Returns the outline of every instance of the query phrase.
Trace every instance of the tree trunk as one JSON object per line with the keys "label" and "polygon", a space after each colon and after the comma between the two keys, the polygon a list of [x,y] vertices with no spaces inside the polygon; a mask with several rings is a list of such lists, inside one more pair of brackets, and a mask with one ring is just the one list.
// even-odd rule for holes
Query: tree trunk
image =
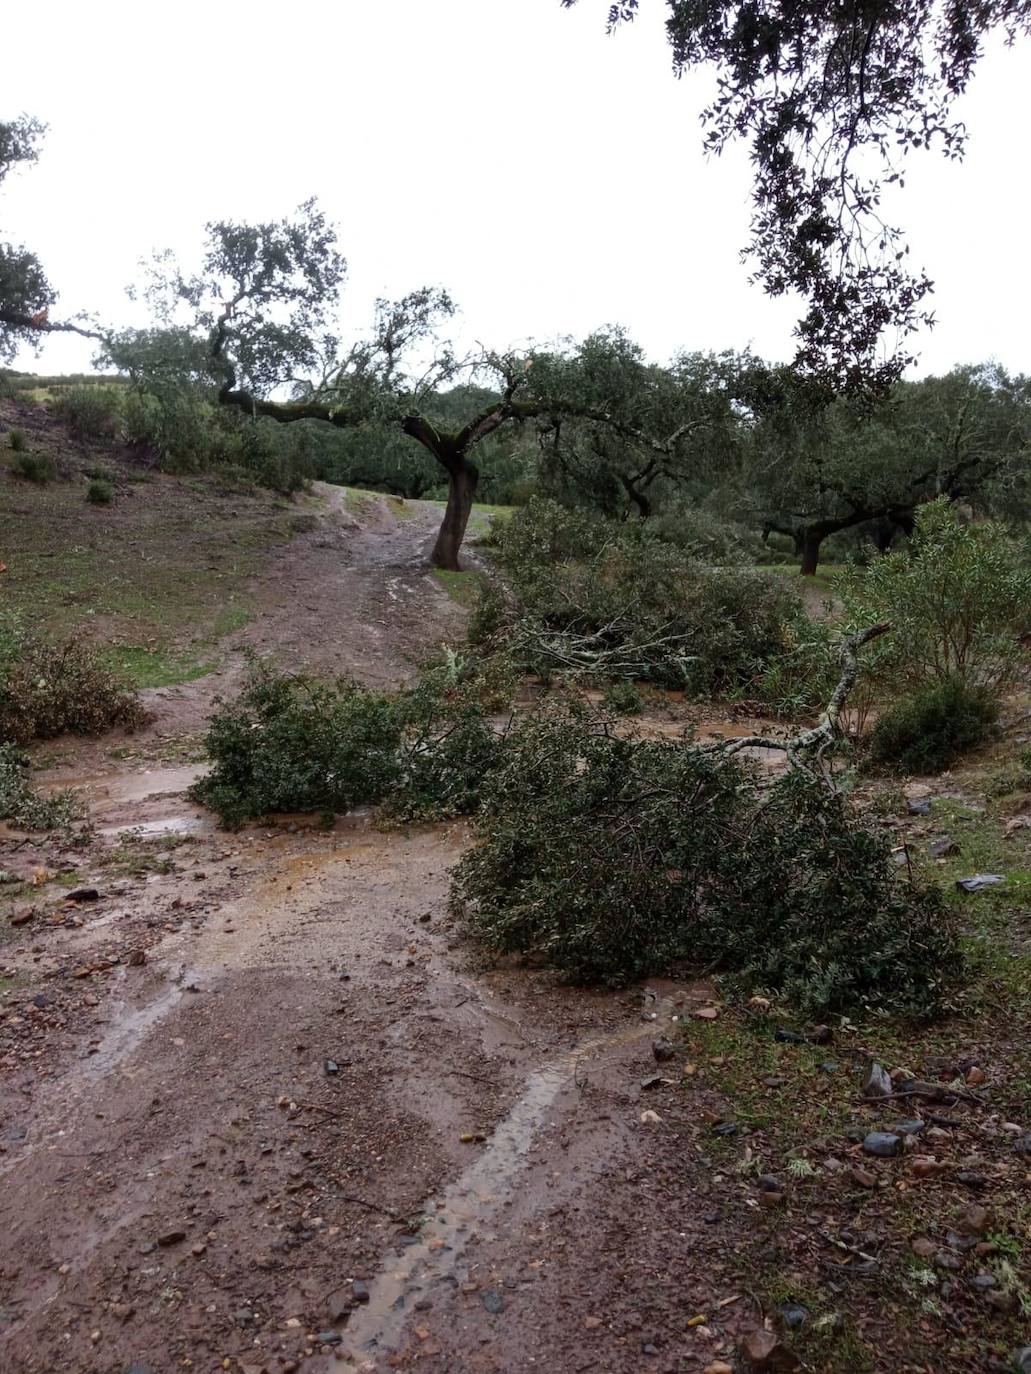
{"label": "tree trunk", "polygon": [[818,567],[821,547],[825,534],[818,528],[811,527],[805,531],[802,538],[800,574],[804,576],[815,576]]}
{"label": "tree trunk", "polygon": [[449,486],[447,503],[444,516],[431,556],[431,561],[434,566],[443,570],[460,571],[459,555],[478,483],[478,471],[474,464],[455,454],[448,463]]}

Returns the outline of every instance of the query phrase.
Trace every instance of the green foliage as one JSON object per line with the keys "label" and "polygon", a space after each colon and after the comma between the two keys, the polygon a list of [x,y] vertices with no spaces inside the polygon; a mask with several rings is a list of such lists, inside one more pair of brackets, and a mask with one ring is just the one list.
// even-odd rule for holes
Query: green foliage
{"label": "green foliage", "polygon": [[115,489],[111,482],[102,478],[94,478],[89,481],[86,493],[86,502],[99,505],[109,505],[114,501]]}
{"label": "green foliage", "polygon": [[764,561],[767,551],[758,533],[742,524],[724,519],[709,511],[693,507],[681,500],[669,504],[651,519],[648,526],[650,534],[687,552],[708,564],[756,563]]}
{"label": "green foliage", "polygon": [[92,440],[113,440],[121,431],[123,402],[122,388],[97,385],[63,387],[57,391],[52,404],[53,413],[80,438]]}
{"label": "green foliage", "polygon": [[65,790],[43,798],[32,787],[29,780],[28,761],[13,743],[1,743],[0,748],[0,819],[16,830],[30,831],[68,830],[83,819],[83,807],[73,793]]}
{"label": "green foliage", "polygon": [[27,629],[18,618],[8,615],[0,618],[0,739],[18,743],[70,733],[85,735],[101,734],[117,726],[134,729],[146,718],[135,694],[104,664],[95,650],[76,638],[56,642]]}
{"label": "green foliage", "polygon": [[17,450],[9,465],[10,474],[43,486],[56,476],[56,469],[53,459],[47,454],[35,453],[24,450]]}
{"label": "green foliage", "polygon": [[924,1016],[938,1009],[961,964],[938,889],[907,884],[896,874],[885,838],[865,826],[823,782],[797,771],[762,786],[753,767],[712,749],[615,736],[609,723],[579,705],[554,702],[512,727],[500,763],[486,778],[478,825],[480,843],[461,860],[452,895],[472,931],[493,951],[533,953],[574,978],[618,982],[667,970],[678,961],[726,971],[742,986],[781,990],[806,1012],[853,1011],[870,1007]]}
{"label": "green foliage", "polygon": [[751,682],[767,662],[783,653],[802,614],[800,603],[783,581],[744,569],[707,567],[682,550],[653,536],[647,523],[612,521],[535,498],[497,533],[495,546],[511,592],[511,604],[503,611],[496,600],[482,603],[472,631],[481,638],[492,617],[524,667],[543,676],[573,672],[604,678],[638,678],[700,694],[729,691]]}
{"label": "green foliage", "polygon": [[972,686],[960,678],[951,678],[922,687],[912,695],[890,705],[877,720],[870,739],[870,759],[874,764],[908,773],[931,774],[943,771],[965,752],[989,739],[998,720],[998,705],[993,695],[984,687]]}
{"label": "green foliage", "polygon": [[356,806],[386,803],[383,814],[394,821],[418,820],[464,813],[476,807],[483,774],[493,765],[498,741],[484,714],[512,691],[503,671],[449,655],[427,668],[413,688],[396,696],[370,691],[345,678],[330,683],[280,673],[264,662],[253,660],[245,690],[232,702],[220,702],[207,734],[207,751],[215,766],[191,794],[214,811],[229,828],[274,811],[344,812]]}
{"label": "green foliage", "polygon": [[608,683],[603,696],[603,704],[606,709],[617,715],[631,716],[640,714],[646,703],[632,682],[623,680]]}
{"label": "green foliage", "polygon": [[982,687],[997,695],[1018,680],[1027,659],[1020,637],[1026,633],[1031,602],[1031,570],[1018,543],[995,523],[962,523],[954,507],[943,498],[920,507],[909,549],[878,558],[865,569],[851,568],[837,583],[850,623],[857,625],[887,620],[894,631],[880,639],[870,657],[870,669],[890,692],[958,679],[971,688]]}
{"label": "green foliage", "polygon": [[22,429],[12,428],[8,434],[8,445],[11,450],[15,452],[22,452],[26,450],[27,446],[27,437]]}

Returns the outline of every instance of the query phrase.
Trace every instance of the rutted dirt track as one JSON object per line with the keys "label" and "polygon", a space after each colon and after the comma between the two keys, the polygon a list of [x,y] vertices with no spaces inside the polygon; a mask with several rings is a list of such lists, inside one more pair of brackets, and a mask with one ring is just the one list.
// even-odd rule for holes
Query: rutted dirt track
{"label": "rutted dirt track", "polygon": [[[0,952],[0,963],[21,981],[0,1016],[0,1368],[6,1373],[335,1369],[465,1371],[698,1369],[732,1350],[738,1327],[755,1323],[748,1298],[726,1292],[716,1214],[708,1210],[685,1099],[669,1085],[640,1086],[656,1070],[651,1041],[707,998],[705,987],[652,986],[620,995],[569,991],[529,968],[478,969],[447,915],[448,870],[469,838],[461,825],[382,834],[360,816],[319,831],[295,820],[226,837],[182,797],[192,771],[105,764],[91,747],[62,773],[86,784],[99,830],[88,856],[6,840],[4,865],[25,878],[37,866],[71,870],[96,899],[46,897]],[[255,590],[265,612],[233,640],[220,674],[152,694],[152,740],[199,728],[216,692],[233,688],[246,642],[290,662],[396,684],[423,650],[457,632],[461,615],[420,564],[437,509],[396,521],[385,508],[360,528],[333,502],[314,531],[292,542]]]}

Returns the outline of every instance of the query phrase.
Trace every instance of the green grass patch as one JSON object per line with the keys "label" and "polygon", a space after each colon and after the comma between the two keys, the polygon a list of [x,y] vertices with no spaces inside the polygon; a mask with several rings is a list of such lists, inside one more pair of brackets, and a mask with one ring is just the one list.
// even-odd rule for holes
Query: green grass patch
{"label": "green grass patch", "polygon": [[472,609],[478,602],[480,589],[484,581],[484,574],[476,572],[448,571],[434,568],[433,575],[438,583],[456,603],[467,609]]}

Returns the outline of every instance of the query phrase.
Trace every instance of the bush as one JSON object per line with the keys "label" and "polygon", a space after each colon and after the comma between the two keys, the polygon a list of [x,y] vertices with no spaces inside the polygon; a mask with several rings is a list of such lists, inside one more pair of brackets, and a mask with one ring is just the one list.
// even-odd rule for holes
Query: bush
{"label": "bush", "polygon": [[56,476],[56,468],[52,458],[48,455],[19,450],[10,462],[10,472],[14,475],[41,485],[45,484]]}
{"label": "bush", "polygon": [[887,839],[865,826],[824,782],[796,770],[772,785],[761,786],[752,764],[682,743],[616,737],[609,722],[580,705],[552,703],[511,730],[501,761],[486,779],[477,828],[481,843],[463,858],[454,876],[453,899],[473,933],[495,952],[533,953],[572,977],[617,983],[666,970],[679,961],[728,972],[741,987],[781,991],[807,1012],[854,1011],[867,1006],[921,1016],[937,1010],[961,967],[956,942],[938,889],[907,883],[892,865]]}
{"label": "bush", "polygon": [[628,681],[611,682],[606,688],[603,697],[603,704],[606,709],[617,715],[639,715],[644,708],[644,700],[633,683]]}
{"label": "bush", "polygon": [[943,771],[966,751],[982,743],[991,736],[999,715],[997,702],[987,688],[970,686],[960,678],[951,678],[921,689],[911,696],[892,705],[877,721],[870,738],[870,759],[875,764],[909,773],[929,774]]}
{"label": "bush", "polygon": [[58,389],[52,403],[53,413],[78,436],[85,439],[114,439],[121,434],[123,390],[115,386],[97,385],[82,385]]}
{"label": "bush", "polygon": [[192,789],[194,798],[214,810],[228,828],[275,811],[318,811],[330,815],[359,806],[385,802],[384,815],[393,821],[420,820],[465,813],[476,807],[484,773],[494,764],[499,740],[484,716],[504,690],[504,675],[450,655],[424,671],[415,687],[396,696],[370,691],[347,679],[325,682],[282,673],[254,659],[246,686],[234,702],[220,702],[207,734],[207,750],[215,768]]}
{"label": "bush", "polygon": [[16,428],[10,430],[8,436],[8,444],[11,450],[15,452],[22,452],[26,450],[27,446],[27,439],[25,433],[21,430]]}
{"label": "bush", "polygon": [[886,619],[894,630],[877,643],[870,656],[869,669],[889,693],[958,679],[971,688],[983,687],[998,696],[1026,671],[1027,652],[1020,639],[1028,629],[1028,608],[1031,604],[1031,571],[1021,549],[1002,526],[988,522],[964,525],[945,497],[919,507],[909,549],[880,556],[865,569],[851,568],[835,584],[851,624],[863,625]]}
{"label": "bush", "polygon": [[84,811],[77,797],[69,791],[58,792],[48,797],[42,797],[33,789],[29,781],[28,762],[14,744],[0,744],[0,819],[17,830],[30,831],[66,830],[83,821]]}
{"label": "bush", "polygon": [[783,653],[803,615],[801,604],[783,580],[746,569],[708,567],[652,534],[642,522],[620,524],[544,500],[534,500],[497,532],[495,545],[511,594],[508,609],[484,602],[472,629],[481,639],[491,616],[524,668],[546,677],[556,673],[578,673],[604,679],[643,679],[701,694],[729,691],[751,682],[768,661]]}
{"label": "bush", "polygon": [[117,675],[106,667],[92,648],[74,638],[59,643],[25,629],[19,621],[9,616],[0,620],[0,739],[21,743],[66,733],[95,735],[118,726],[137,728],[146,718],[136,696]]}
{"label": "bush", "polygon": [[100,505],[109,505],[114,501],[115,490],[113,484],[109,481],[99,478],[92,478],[88,485],[86,495],[87,502]]}

